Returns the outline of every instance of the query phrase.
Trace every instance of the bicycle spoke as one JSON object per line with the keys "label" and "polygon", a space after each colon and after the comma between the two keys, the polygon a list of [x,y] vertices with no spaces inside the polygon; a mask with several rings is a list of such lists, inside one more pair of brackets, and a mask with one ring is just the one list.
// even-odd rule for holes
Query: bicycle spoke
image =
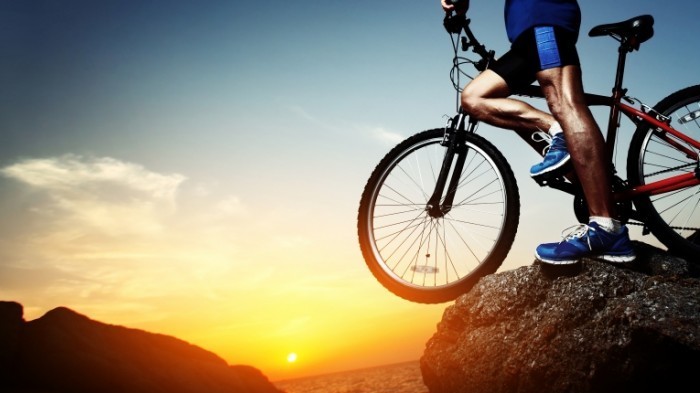
{"label": "bicycle spoke", "polygon": [[[667,220],[668,224],[671,225],[675,220],[683,211],[690,203],[692,198],[696,196],[700,193],[700,189],[691,195],[687,197],[682,199],[668,207],[658,212],[661,215],[680,205],[683,204],[675,215],[671,219]],[[686,225],[688,221],[692,216],[692,214],[689,214],[686,219]],[[686,190],[680,190],[679,192],[673,194],[679,194],[683,191],[688,191]],[[697,208],[697,200],[696,205],[693,211]],[[661,198],[654,200],[657,201]]]}
{"label": "bicycle spoke", "polygon": [[[432,220],[426,220],[422,223],[424,228],[421,232],[421,237],[414,240],[414,244],[417,240],[419,245],[417,248],[412,259],[413,262],[409,263],[404,270],[399,276],[404,277],[411,266],[417,266],[418,261],[420,257],[420,253],[424,246],[425,242],[429,242],[433,224]],[[395,271],[398,266],[403,259],[403,257],[407,255],[409,251],[412,247],[409,247],[402,257],[398,259],[397,264],[391,269]],[[429,228],[426,235],[425,227],[428,226]],[[414,277],[415,275],[415,269],[414,271]]]}
{"label": "bicycle spoke", "polygon": [[477,261],[482,260],[476,254],[472,246],[469,245],[462,235],[463,233],[470,236],[474,242],[480,243],[483,249],[487,249],[490,247],[484,245],[477,239],[472,235],[472,231],[467,230],[461,231],[454,226],[453,221],[447,221],[453,227],[455,231],[458,235],[458,237],[467,248],[472,255]]}
{"label": "bicycle spoke", "polygon": [[[688,228],[689,222],[693,215],[693,211],[694,213],[697,209],[700,203],[700,200],[697,200],[696,198],[695,204],[692,208],[690,214],[687,215],[686,218],[684,225],[685,228]],[[697,196],[697,191],[696,194]]]}
{"label": "bicycle spoke", "polygon": [[462,223],[463,224],[478,226],[484,228],[488,228],[496,230],[498,230],[500,227],[496,225],[489,225],[483,224],[476,222],[472,222],[456,219],[450,219],[449,221]]}
{"label": "bicycle spoke", "polygon": [[[407,229],[412,229],[412,231],[409,235],[424,221],[424,219],[414,225],[406,225],[405,227],[387,235],[380,237],[375,237],[375,241],[382,241],[392,236],[392,239],[381,248],[380,251],[383,251],[384,248],[392,243],[400,234],[404,233]],[[410,223],[413,223],[417,221],[416,219],[422,216],[420,215],[413,220],[409,220]]]}
{"label": "bicycle spoke", "polygon": [[[460,277],[459,271],[455,265],[453,260],[448,250],[447,245],[446,236],[444,232],[441,240],[443,245],[443,250],[445,254],[445,280],[449,282],[449,271],[448,266],[452,267],[452,271],[454,272],[456,278],[459,279]],[[446,226],[443,225],[443,230],[446,231]],[[436,261],[437,264],[437,258]]]}

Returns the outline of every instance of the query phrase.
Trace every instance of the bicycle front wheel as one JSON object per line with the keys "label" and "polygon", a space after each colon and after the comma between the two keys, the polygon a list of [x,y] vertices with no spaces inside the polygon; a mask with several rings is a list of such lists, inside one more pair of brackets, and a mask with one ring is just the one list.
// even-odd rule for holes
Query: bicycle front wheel
{"label": "bicycle front wheel", "polygon": [[441,217],[431,216],[426,205],[433,192],[447,148],[442,147],[443,129],[435,129],[418,133],[398,145],[383,158],[373,172],[363,192],[358,213],[358,237],[363,256],[371,272],[384,287],[402,298],[418,303],[438,303],[453,300],[470,289],[481,277],[495,272],[504,260],[512,245],[518,226],[520,205],[518,189],[512,170],[500,152],[485,139],[472,133],[466,134],[466,159],[460,174],[457,190],[450,211]]}
{"label": "bicycle front wheel", "polygon": [[[651,232],[671,251],[683,255],[697,256],[700,251],[700,186],[697,185],[666,193],[652,196],[647,195],[636,198],[634,202],[637,209],[642,215]],[[699,150],[688,143],[663,133],[655,127],[642,123],[634,133],[629,150],[627,167],[629,183],[633,186],[641,185],[677,175],[694,172],[698,165]],[[654,107],[655,111],[667,117],[670,121],[673,128],[696,140],[700,140],[700,86],[693,86],[681,90],[665,98]]]}

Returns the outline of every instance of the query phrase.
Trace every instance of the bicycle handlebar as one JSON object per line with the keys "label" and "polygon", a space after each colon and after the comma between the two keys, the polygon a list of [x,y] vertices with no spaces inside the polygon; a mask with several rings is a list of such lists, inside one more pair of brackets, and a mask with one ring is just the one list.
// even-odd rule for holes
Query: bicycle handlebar
{"label": "bicycle handlebar", "polygon": [[[473,52],[482,58],[473,64],[478,71],[482,71],[486,69],[495,56],[495,52],[492,50],[487,50],[485,46],[478,41],[469,27],[470,19],[466,18],[466,14],[454,13],[446,15],[444,19],[443,24],[448,33],[460,35],[463,30],[467,37],[462,37],[462,50],[466,51],[471,47]],[[448,3],[452,2],[453,3],[461,0],[447,0]],[[468,6],[468,0],[466,2]]]}

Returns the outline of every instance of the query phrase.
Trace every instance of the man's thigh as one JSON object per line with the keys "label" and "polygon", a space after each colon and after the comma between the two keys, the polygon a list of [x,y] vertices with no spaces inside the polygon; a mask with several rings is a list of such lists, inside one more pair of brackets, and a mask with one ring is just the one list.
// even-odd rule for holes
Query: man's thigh
{"label": "man's thigh", "polygon": [[510,90],[505,80],[498,74],[491,70],[487,69],[474,78],[465,88],[463,94],[469,97],[494,98],[503,98],[510,95]]}
{"label": "man's thigh", "polygon": [[548,102],[561,104],[568,103],[575,103],[585,105],[585,100],[580,67],[576,65],[566,65],[568,66],[558,67],[540,71],[536,74],[537,80]]}

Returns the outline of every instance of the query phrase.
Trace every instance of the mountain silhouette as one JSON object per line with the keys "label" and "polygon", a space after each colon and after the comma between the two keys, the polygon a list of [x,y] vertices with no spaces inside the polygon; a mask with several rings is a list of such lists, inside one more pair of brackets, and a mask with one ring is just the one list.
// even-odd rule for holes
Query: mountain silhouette
{"label": "mountain silhouette", "polygon": [[170,393],[282,393],[258,370],[249,366],[231,366],[215,354],[176,338],[135,329],[98,322],[65,307],[53,309],[40,318],[26,323],[23,318],[23,306],[15,302],[0,302],[0,392],[51,392],[74,393],[92,392],[111,393],[165,392]]}

